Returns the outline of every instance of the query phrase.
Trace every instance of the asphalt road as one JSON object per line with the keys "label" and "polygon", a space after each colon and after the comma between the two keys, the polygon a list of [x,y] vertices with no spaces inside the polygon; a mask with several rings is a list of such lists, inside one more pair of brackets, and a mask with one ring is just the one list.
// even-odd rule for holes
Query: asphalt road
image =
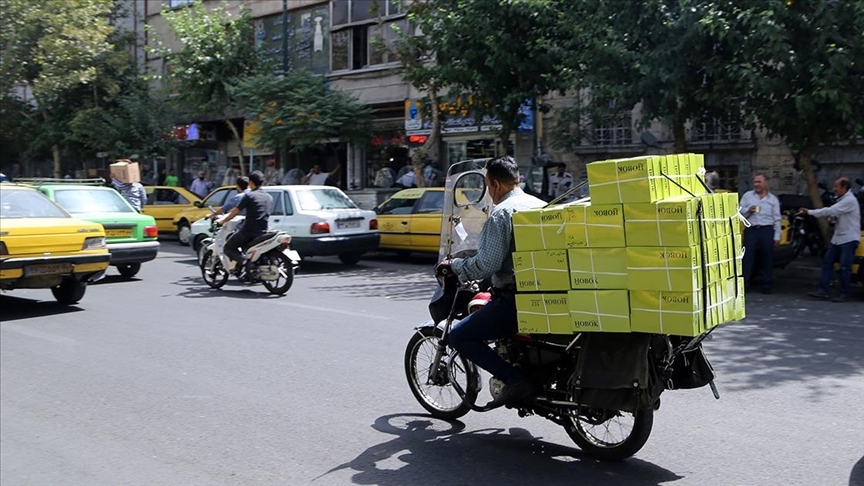
{"label": "asphalt road", "polygon": [[269,297],[261,287],[231,283],[221,291],[211,291],[201,282],[192,251],[165,241],[159,259],[144,266],[137,279],[126,282],[113,275],[90,288],[79,306],[64,308],[54,304],[49,291],[16,291],[0,297],[0,483],[4,486],[29,485],[466,485],[470,484],[687,485],[864,485],[864,304],[816,302],[794,297],[805,293],[800,284],[779,281],[776,294],[748,298],[748,320],[718,329],[705,347],[717,371],[721,401],[714,400],[708,388],[665,393],[649,442],[637,456],[622,463],[599,463],[581,453],[558,426],[535,417],[521,419],[508,410],[469,414],[454,425],[431,419],[414,400],[403,377],[403,351],[414,325],[426,319],[426,304],[434,285],[430,275],[434,258],[414,257],[405,262],[389,255],[375,255],[350,268],[331,258],[308,261],[285,297]]}

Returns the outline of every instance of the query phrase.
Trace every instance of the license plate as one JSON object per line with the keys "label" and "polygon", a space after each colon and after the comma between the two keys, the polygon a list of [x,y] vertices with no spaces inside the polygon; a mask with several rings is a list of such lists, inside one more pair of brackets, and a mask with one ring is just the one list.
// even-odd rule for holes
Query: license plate
{"label": "license plate", "polygon": [[360,228],[360,223],[362,223],[359,220],[355,221],[351,221],[337,222],[337,229],[339,229]]}
{"label": "license plate", "polygon": [[24,266],[24,276],[38,276],[62,274],[67,274],[72,272],[72,263],[53,263],[51,264],[40,264]]}
{"label": "license plate", "polygon": [[132,237],[132,229],[106,229],[105,231],[106,237]]}

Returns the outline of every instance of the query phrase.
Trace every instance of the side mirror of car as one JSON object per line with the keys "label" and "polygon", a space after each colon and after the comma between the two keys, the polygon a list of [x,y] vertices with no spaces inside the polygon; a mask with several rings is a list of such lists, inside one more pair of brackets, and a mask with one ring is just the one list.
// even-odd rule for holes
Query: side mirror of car
{"label": "side mirror of car", "polygon": [[203,208],[204,206],[202,201],[196,201],[192,204],[196,207],[199,208]]}

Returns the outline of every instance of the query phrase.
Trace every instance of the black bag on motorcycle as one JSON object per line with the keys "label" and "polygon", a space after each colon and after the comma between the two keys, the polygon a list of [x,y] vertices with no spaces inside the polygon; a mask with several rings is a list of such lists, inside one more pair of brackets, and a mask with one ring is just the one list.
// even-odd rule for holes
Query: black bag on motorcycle
{"label": "black bag on motorcycle", "polygon": [[648,360],[652,335],[635,333],[582,333],[583,340],[572,383],[576,402],[591,407],[632,412],[653,406],[663,390],[663,384],[657,375],[656,367]]}

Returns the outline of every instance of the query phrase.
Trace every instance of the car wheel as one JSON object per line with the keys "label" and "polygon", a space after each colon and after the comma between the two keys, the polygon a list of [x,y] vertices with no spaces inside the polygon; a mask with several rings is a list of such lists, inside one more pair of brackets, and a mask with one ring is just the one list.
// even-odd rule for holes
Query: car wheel
{"label": "car wheel", "polygon": [[81,300],[85,294],[87,283],[82,281],[78,281],[73,278],[65,278],[61,283],[61,284],[51,289],[53,295],[59,304],[64,305],[71,305],[76,303]]}
{"label": "car wheel", "polygon": [[360,260],[362,256],[362,252],[345,252],[347,253],[342,253],[338,255],[338,257],[342,263],[348,265],[352,265],[357,264]]}
{"label": "car wheel", "polygon": [[201,245],[203,240],[208,237],[207,235],[202,233],[202,234],[195,235],[195,236],[192,242],[192,247],[193,249],[196,253],[200,251]]}
{"label": "car wheel", "polygon": [[182,220],[178,225],[178,241],[181,246],[187,246],[190,244],[191,230],[188,221]]}
{"label": "car wheel", "polygon": [[141,267],[141,263],[133,263],[127,264],[117,265],[117,269],[122,276],[128,279],[133,277],[139,272]]}

